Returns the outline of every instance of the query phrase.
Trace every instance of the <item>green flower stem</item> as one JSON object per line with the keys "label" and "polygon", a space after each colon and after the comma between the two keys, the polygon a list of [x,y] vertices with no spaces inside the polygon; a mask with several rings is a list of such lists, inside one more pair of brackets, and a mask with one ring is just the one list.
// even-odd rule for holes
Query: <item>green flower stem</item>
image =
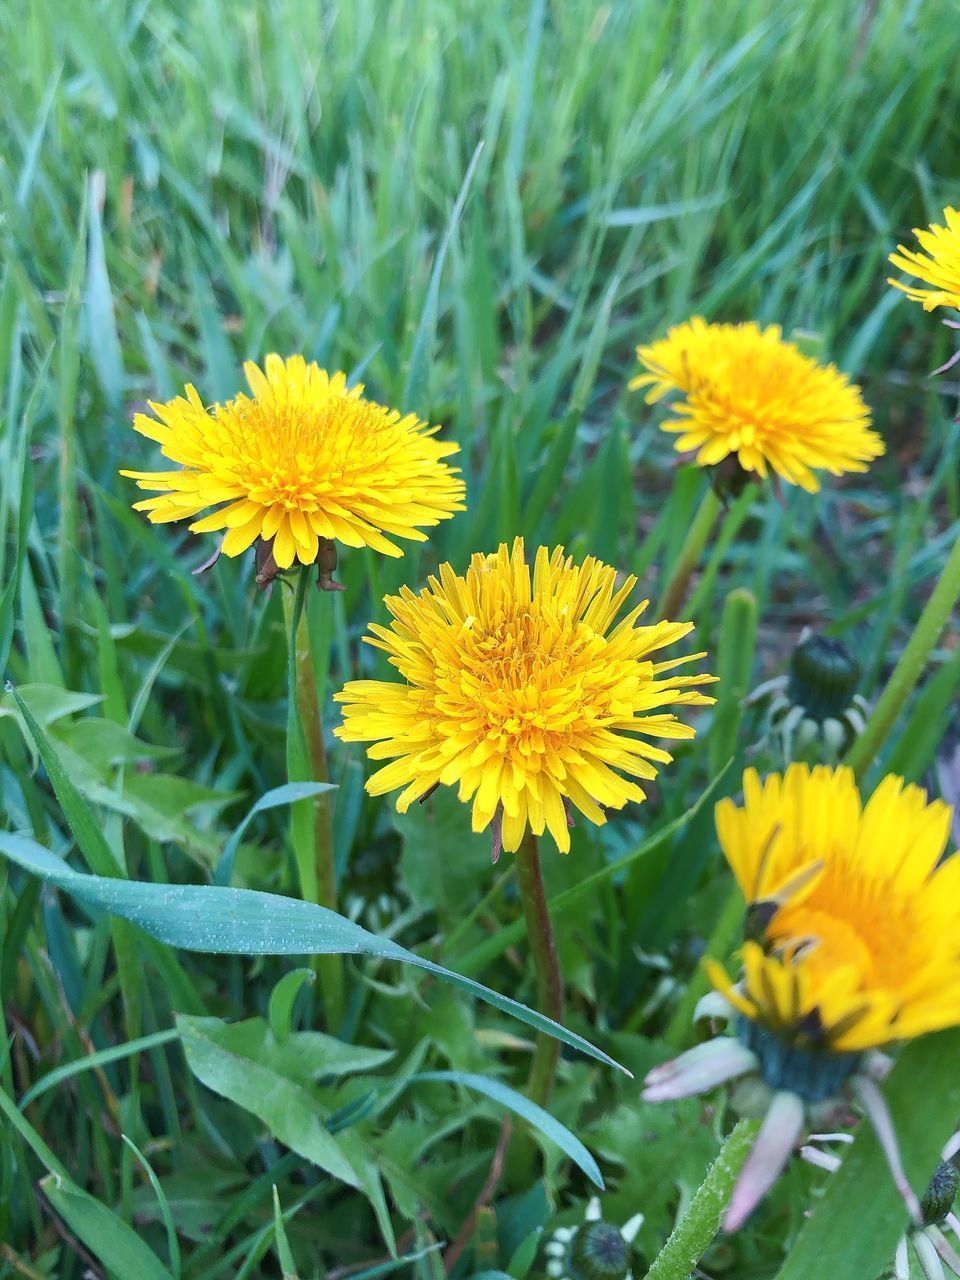
{"label": "green flower stem", "polygon": [[680,1220],[646,1275],[646,1280],[687,1280],[717,1234],[739,1174],[748,1156],[759,1128],[759,1121],[741,1119],[734,1128]]}
{"label": "green flower stem", "polygon": [[[302,567],[295,595],[282,584],[284,615],[291,652],[289,688],[291,703],[296,700],[296,714],[288,717],[288,781],[328,782],[328,768],[304,601],[310,568]],[[322,792],[308,802],[312,808],[312,819],[298,831],[294,815],[294,841],[303,898],[335,911],[337,902],[331,801],[329,792]],[[319,978],[328,1029],[335,1031],[342,1022],[344,1003],[343,957],[334,954],[314,957],[313,964]]]}
{"label": "green flower stem", "polygon": [[[723,963],[734,948],[735,940],[742,936],[745,906],[743,895],[735,883],[731,888],[708,941],[705,954]],[[663,1038],[666,1044],[676,1051],[684,1048],[693,1038],[692,1018],[697,1004],[711,987],[702,965],[694,973],[667,1027]]]}
{"label": "green flower stem", "polygon": [[707,487],[682,546],[671,576],[663,592],[657,612],[658,619],[676,619],[683,605],[690,579],[698,564],[702,553],[722,507],[720,500],[712,487]]}
{"label": "green flower stem", "polygon": [[[564,1015],[564,997],[563,984],[542,876],[537,837],[529,830],[515,856],[519,890],[537,982],[537,1009],[561,1023]],[[537,1037],[527,1085],[527,1097],[544,1108],[549,1099],[560,1054],[560,1042],[540,1033]],[[512,1181],[516,1187],[528,1185],[532,1178],[536,1148],[528,1129],[515,1134],[509,1162]]]}
{"label": "green flower stem", "polygon": [[[537,982],[538,1010],[558,1022],[562,1022],[564,1014],[564,998],[563,985],[542,876],[537,837],[529,830],[516,855],[517,875],[531,953],[533,958]],[[528,1084],[528,1097],[539,1105],[545,1107],[549,1098],[560,1052],[560,1041],[542,1034],[538,1036]]]}
{"label": "green flower stem", "polygon": [[938,581],[895,668],[888,681],[863,732],[854,743],[845,760],[859,779],[863,778],[887,739],[899,715],[922,673],[931,653],[960,597],[960,536],[958,536]]}

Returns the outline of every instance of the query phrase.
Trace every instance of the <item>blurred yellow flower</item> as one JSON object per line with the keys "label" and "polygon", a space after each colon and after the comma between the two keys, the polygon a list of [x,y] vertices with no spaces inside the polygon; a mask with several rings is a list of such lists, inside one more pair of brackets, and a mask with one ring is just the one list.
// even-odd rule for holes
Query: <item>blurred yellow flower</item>
{"label": "blurred yellow flower", "polygon": [[635,625],[647,602],[616,619],[636,583],[632,577],[616,588],[616,571],[589,557],[578,567],[561,549],[538,549],[532,574],[520,539],[490,555],[474,555],[464,577],[445,564],[419,595],[407,589],[385,601],[394,619],[389,627],[372,625],[369,643],[385,651],[405,682],[354,681],[336,696],[344,705],[344,725],[335,731],[343,740],[371,742],[370,758],[392,761],[370,778],[366,789],[375,796],[403,787],[396,806],[401,812],[438,785],[458,785],[461,801],[472,801],[472,828],[479,832],[494,823],[494,853],[517,850],[528,826],[538,836],[547,827],[561,851],[569,851],[567,800],[595,824],[605,822],[605,810],[644,800],[644,792],[631,778],[651,780],[672,757],[646,738],[692,739],[695,730],[662,708],[713,702],[692,687],[712,681],[711,675],[674,675],[676,667],[703,657],[701,653],[657,663],[651,656],[689,633],[693,624],[664,621],[648,627]]}
{"label": "blurred yellow flower", "polygon": [[944,210],[945,226],[932,224],[929,229],[912,229],[924,253],[898,245],[898,252],[889,256],[889,261],[905,273],[926,282],[933,287],[928,289],[902,283],[891,278],[888,283],[906,294],[910,299],[921,303],[925,311],[931,311],[938,306],[960,308],[960,212],[949,207]]}
{"label": "blurred yellow flower", "polygon": [[[735,987],[717,963],[710,964],[711,981],[740,1012],[788,1044],[812,1050],[854,1054],[960,1023],[960,857],[941,862],[950,830],[951,808],[940,801],[928,802],[924,790],[888,775],[862,808],[852,771],[796,764],[761,784],[753,770],[745,774],[743,808],[726,799],[717,806],[717,827],[723,849],[749,901],[759,893],[773,900],[776,907],[766,925],[763,945],[748,940],[743,951],[743,982]],[[783,888],[793,878],[795,889]]]}
{"label": "blurred yellow flower", "polygon": [[135,415],[134,429],[160,444],[162,453],[180,468],[156,472],[122,471],[144,489],[159,494],[134,504],[154,523],[175,521],[218,508],[189,526],[196,533],[226,529],[221,551],[228,556],[240,555],[258,538],[271,542],[276,567],[315,563],[323,540],[335,540],[353,547],[367,546],[394,557],[403,553],[388,536],[425,541],[421,527],[434,525],[463,508],[464,486],[458,471],[442,461],[459,446],[434,439],[437,428],[363,398],[361,386],[347,387],[344,373],[330,374],[299,356],[268,355],[264,371],[250,361],[243,367],[252,393],[206,409],[193,386],[186,387],[186,396],[150,406],[156,416]]}
{"label": "blurred yellow flower", "polygon": [[787,481],[814,493],[819,487],[816,469],[836,474],[866,471],[868,463],[884,453],[883,441],[870,427],[870,414],[858,388],[832,365],[822,366],[782,338],[779,325],[761,329],[756,323],[710,324],[698,317],[672,328],[663,340],[637,348],[637,358],[645,370],[630,382],[630,389],[648,388],[647,404],[677,392],[683,397],[671,405],[678,416],[663,423],[662,430],[681,434],[675,446],[679,452],[695,451],[700,466],[714,466],[733,454],[743,469],[765,477],[770,468]]}

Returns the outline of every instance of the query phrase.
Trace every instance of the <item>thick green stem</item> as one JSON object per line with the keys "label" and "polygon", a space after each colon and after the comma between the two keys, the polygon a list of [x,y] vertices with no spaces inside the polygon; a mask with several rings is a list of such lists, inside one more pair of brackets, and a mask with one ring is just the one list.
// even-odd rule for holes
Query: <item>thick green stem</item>
{"label": "thick green stem", "polygon": [[[543,882],[536,836],[528,832],[516,855],[517,875],[531,953],[533,958],[537,982],[538,1010],[561,1023],[564,1015],[564,996],[562,980]],[[547,1105],[560,1052],[560,1042],[553,1037],[539,1034],[528,1081],[528,1097],[541,1106]]]}
{"label": "thick green stem", "polygon": [[[564,1014],[564,992],[542,876],[536,836],[529,832],[515,856],[518,883],[530,950],[533,959],[537,985],[537,1008],[560,1023]],[[547,1106],[560,1053],[560,1042],[541,1033],[537,1038],[527,1084],[527,1096],[540,1106]],[[534,1176],[537,1148],[529,1129],[525,1127],[514,1134],[509,1157],[509,1170],[512,1183],[517,1189],[529,1186]]]}
{"label": "thick green stem", "polygon": [[960,537],[958,537],[938,581],[901,657],[887,683],[863,732],[854,743],[845,760],[859,779],[864,776],[886,741],[899,715],[922,673],[960,596]]}
{"label": "thick green stem", "polygon": [[[288,643],[292,644],[289,697],[296,700],[297,715],[288,719],[288,772],[290,781],[328,782],[328,768],[304,601],[308,569],[303,568],[295,594],[284,589],[283,601]],[[294,820],[294,841],[303,897],[333,911],[337,911],[337,901],[331,799],[329,792],[322,792],[311,799],[312,820],[298,826],[296,816]],[[320,982],[327,1027],[335,1031],[342,1021],[344,994],[343,963],[340,955],[314,956],[314,966]]]}
{"label": "thick green stem", "polygon": [[717,1234],[738,1177],[751,1149],[759,1127],[759,1121],[741,1119],[734,1128],[680,1220],[646,1275],[646,1280],[687,1280]]}
{"label": "thick green stem", "polygon": [[683,605],[690,580],[699,563],[701,555],[721,510],[721,502],[712,487],[707,487],[682,546],[671,576],[663,592],[657,612],[657,618],[676,620]]}

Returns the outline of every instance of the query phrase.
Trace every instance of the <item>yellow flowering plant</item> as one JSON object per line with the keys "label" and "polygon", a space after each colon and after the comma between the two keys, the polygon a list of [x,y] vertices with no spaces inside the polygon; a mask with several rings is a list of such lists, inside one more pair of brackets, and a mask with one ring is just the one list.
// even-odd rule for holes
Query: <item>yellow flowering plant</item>
{"label": "yellow flowering plant", "polygon": [[402,788],[396,807],[402,811],[440,785],[457,786],[460,800],[471,803],[473,830],[494,829],[493,850],[517,851],[527,830],[538,836],[548,830],[562,853],[570,849],[570,806],[598,825],[606,821],[606,811],[645,799],[644,787],[672,757],[649,739],[691,739],[695,729],[675,715],[673,708],[709,705],[713,700],[699,690],[715,677],[677,672],[705,654],[660,659],[659,654],[691,632],[692,623],[665,622],[638,626],[646,601],[620,616],[636,584],[632,577],[618,585],[616,571],[589,556],[578,566],[561,549],[538,548],[531,571],[522,538],[490,555],[474,555],[464,576],[444,564],[419,595],[407,589],[385,602],[393,618],[389,626],[371,625],[368,642],[386,653],[403,681],[350,681],[335,698],[343,705],[344,723],[334,732],[345,741],[371,743],[369,757],[386,763],[367,782],[368,793],[378,795]]}
{"label": "yellow flowering plant", "polygon": [[153,415],[136,414],[134,428],[159,444],[164,457],[177,465],[174,470],[121,472],[155,495],[134,504],[155,524],[190,519],[193,533],[224,531],[219,551],[237,557],[257,541],[267,549],[260,572],[265,579],[297,563],[330,569],[322,554],[334,543],[371,548],[391,557],[403,554],[395,539],[425,541],[424,530],[464,509],[464,485],[458,471],[443,460],[458,451],[457,444],[436,439],[439,428],[363,397],[363,385],[348,387],[344,373],[331,374],[298,355],[285,359],[271,353],[261,368],[251,361],[243,367],[252,394],[240,394],[225,403],[206,407],[193,386],[167,404],[150,403]]}
{"label": "yellow flowering plant", "polygon": [[705,998],[702,1012],[732,1021],[736,1035],[721,1036],[649,1072],[644,1096],[649,1102],[677,1098],[730,1080],[749,1078],[749,1088],[739,1090],[744,1109],[765,1115],[763,1125],[737,1184],[724,1222],[728,1231],[738,1228],[776,1178],[806,1126],[834,1116],[850,1088],[870,1114],[906,1202],[916,1212],[918,1203],[903,1174],[892,1129],[876,1082],[888,1065],[878,1050],[941,1028],[960,1025],[960,947],[957,942],[960,858],[944,858],[952,810],[941,801],[928,801],[924,790],[889,775],[863,804],[851,770],[795,765],[762,781],[752,769],[743,776],[743,805],[724,799],[716,808],[718,839],[747,901],[750,934],[742,949],[743,977],[733,983],[715,960],[706,961],[716,994]]}
{"label": "yellow flowering plant", "polygon": [[637,358],[644,371],[633,378],[629,389],[646,389],[646,402],[652,404],[669,397],[674,416],[662,422],[662,430],[680,435],[674,447],[681,453],[693,453],[699,466],[714,467],[732,456],[743,470],[763,479],[770,472],[812,493],[819,489],[818,470],[835,475],[862,471],[885,451],[880,436],[870,428],[871,416],[858,388],[833,365],[821,365],[784,338],[778,325],[761,328],[757,323],[713,324],[698,317],[672,328],[662,340],[637,347]]}
{"label": "yellow flowering plant", "polygon": [[896,252],[889,255],[890,263],[908,275],[915,277],[929,286],[925,288],[918,284],[909,284],[890,278],[888,283],[905,293],[911,300],[920,302],[926,312],[941,306],[952,308],[960,308],[960,211],[948,206],[943,213],[945,225],[933,223],[928,229],[914,228],[913,233],[919,243],[919,251],[899,244]]}

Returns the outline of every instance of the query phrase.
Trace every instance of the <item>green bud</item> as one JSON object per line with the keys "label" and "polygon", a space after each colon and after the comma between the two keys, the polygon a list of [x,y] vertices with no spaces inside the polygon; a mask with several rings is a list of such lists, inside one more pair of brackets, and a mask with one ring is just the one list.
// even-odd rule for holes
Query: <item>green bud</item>
{"label": "green bud", "polygon": [[811,636],[797,646],[792,655],[787,692],[787,698],[791,705],[803,708],[807,716],[820,723],[841,717],[850,705],[860,678],[859,664],[839,641],[824,636]]}
{"label": "green bud", "polygon": [[921,1200],[921,1209],[923,1225],[928,1226],[940,1225],[953,1207],[960,1181],[960,1176],[952,1164],[941,1160]]}
{"label": "green bud", "polygon": [[571,1273],[575,1280],[626,1280],[630,1270],[629,1246],[618,1229],[612,1225],[601,1221],[587,1222],[577,1230],[571,1243],[570,1254]]}

